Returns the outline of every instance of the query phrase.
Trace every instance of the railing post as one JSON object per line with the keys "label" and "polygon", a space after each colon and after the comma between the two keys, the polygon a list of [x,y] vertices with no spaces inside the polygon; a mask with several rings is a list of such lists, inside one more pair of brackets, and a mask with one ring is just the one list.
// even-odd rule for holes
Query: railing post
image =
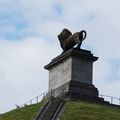
{"label": "railing post", "polygon": [[53,92],[51,88],[51,96],[53,96]]}
{"label": "railing post", "polygon": [[36,102],[38,103],[38,95],[36,98]]}
{"label": "railing post", "polygon": [[43,99],[45,99],[45,93],[43,93]]}
{"label": "railing post", "polygon": [[113,97],[111,97],[111,105],[113,102]]}

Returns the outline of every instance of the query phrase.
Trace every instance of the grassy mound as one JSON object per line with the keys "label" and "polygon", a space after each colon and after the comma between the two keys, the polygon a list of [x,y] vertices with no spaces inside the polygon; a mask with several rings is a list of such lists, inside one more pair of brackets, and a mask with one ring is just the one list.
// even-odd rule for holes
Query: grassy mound
{"label": "grassy mound", "polygon": [[65,106],[63,114],[60,116],[60,120],[120,120],[120,108],[117,108],[109,106],[95,104],[87,103],[76,101],[70,101],[66,103]]}
{"label": "grassy mound", "polygon": [[36,115],[40,109],[45,103],[46,102],[40,102],[40,103],[32,105],[26,106],[22,108],[13,110],[11,111],[0,115],[0,120],[34,120],[34,119]]}
{"label": "grassy mound", "polygon": [[[88,103],[77,101],[67,101],[69,102],[65,102],[67,103],[65,104],[63,113],[60,116],[60,120],[120,120],[120,108],[117,108],[109,106],[94,104]],[[24,107],[23,108],[14,110],[0,115],[0,120],[34,120],[35,116],[38,112],[41,106],[42,107],[45,103],[45,101],[37,104],[36,104]]]}

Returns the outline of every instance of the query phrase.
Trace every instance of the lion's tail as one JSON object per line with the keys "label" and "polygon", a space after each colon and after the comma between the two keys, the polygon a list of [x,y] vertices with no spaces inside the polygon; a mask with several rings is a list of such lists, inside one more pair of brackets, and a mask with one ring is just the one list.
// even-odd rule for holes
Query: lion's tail
{"label": "lion's tail", "polygon": [[84,34],[84,36],[82,40],[82,41],[86,38],[87,34],[88,33],[84,30],[79,31],[83,34]]}

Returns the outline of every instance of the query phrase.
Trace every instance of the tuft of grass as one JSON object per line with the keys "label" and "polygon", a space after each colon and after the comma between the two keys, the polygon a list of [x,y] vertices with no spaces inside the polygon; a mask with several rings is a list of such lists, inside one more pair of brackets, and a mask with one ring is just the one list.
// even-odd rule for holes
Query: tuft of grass
{"label": "tuft of grass", "polygon": [[87,103],[78,101],[68,101],[65,105],[63,114],[60,116],[60,120],[120,120],[120,108],[119,108],[108,106],[96,104]]}
{"label": "tuft of grass", "polygon": [[40,109],[45,103],[45,101],[43,102],[39,102],[41,103],[26,106],[22,108],[16,109],[6,113],[0,115],[0,120],[34,120],[34,119],[36,115]]}

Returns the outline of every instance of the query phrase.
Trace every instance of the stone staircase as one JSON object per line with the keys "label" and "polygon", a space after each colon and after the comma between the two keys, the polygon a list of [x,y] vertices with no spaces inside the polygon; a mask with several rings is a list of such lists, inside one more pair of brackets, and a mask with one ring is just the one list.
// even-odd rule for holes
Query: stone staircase
{"label": "stone staircase", "polygon": [[39,112],[36,118],[34,119],[37,120],[55,120],[64,103],[64,100],[63,100],[59,98],[50,97],[48,101],[44,106]]}

